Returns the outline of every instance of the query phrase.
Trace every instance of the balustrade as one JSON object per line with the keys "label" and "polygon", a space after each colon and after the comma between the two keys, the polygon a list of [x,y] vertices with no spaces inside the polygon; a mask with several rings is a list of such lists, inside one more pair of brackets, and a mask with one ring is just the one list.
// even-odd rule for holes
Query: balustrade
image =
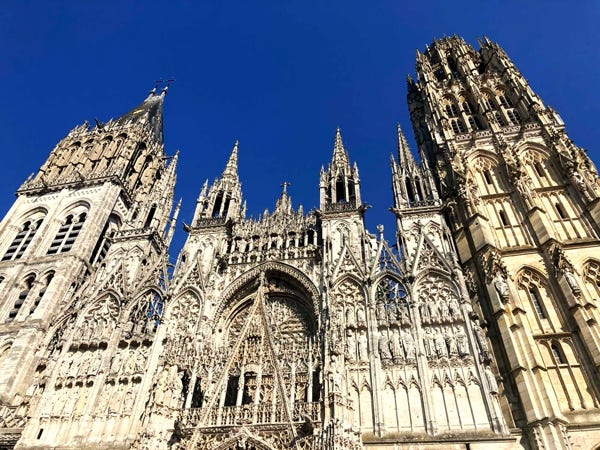
{"label": "balustrade", "polygon": [[[265,424],[288,423],[289,421],[282,404],[261,403],[255,405],[251,404],[235,406],[231,406],[204,408],[192,408],[186,409],[182,412],[181,419],[182,425],[187,428],[219,426],[237,426],[245,424]],[[304,422],[307,417],[316,422],[320,421],[320,402],[295,402],[291,410],[291,418],[293,422]]]}

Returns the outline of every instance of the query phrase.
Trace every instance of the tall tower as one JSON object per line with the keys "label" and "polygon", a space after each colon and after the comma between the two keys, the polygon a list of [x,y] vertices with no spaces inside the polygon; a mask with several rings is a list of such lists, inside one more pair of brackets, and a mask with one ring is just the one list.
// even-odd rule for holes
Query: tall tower
{"label": "tall tower", "polygon": [[417,81],[409,80],[409,107],[418,145],[435,175],[461,261],[467,273],[470,292],[480,300],[474,311],[484,317],[502,382],[500,388],[504,414],[510,426],[522,429],[524,444],[536,448],[585,448],[600,440],[598,367],[600,363],[597,299],[599,294],[600,241],[600,183],[594,166],[583,150],[570,141],[559,115],[538,97],[504,51],[496,44],[484,39],[479,50],[474,49],[457,36],[435,41],[424,53],[417,53]]}
{"label": "tall tower", "polygon": [[86,123],[75,128],[53,149],[45,164],[18,189],[17,199],[0,226],[0,272],[2,299],[0,310],[0,398],[3,423],[15,431],[15,439],[22,432],[17,448],[50,445],[76,446],[83,441],[126,443],[135,436],[152,377],[146,373],[152,365],[150,355],[162,311],[167,281],[167,248],[173,229],[169,227],[175,179],[176,155],[169,165],[163,149],[162,111],[166,87],[158,95],[154,89],[139,106],[117,119],[91,127]]}
{"label": "tall tower", "polygon": [[[511,440],[498,403],[498,384],[490,366],[492,362],[488,344],[473,309],[454,245],[442,211],[443,205],[426,161],[419,166],[416,162],[398,125],[398,164],[392,157],[392,181],[399,247],[402,263],[398,287],[403,286],[404,298],[397,294],[399,306],[386,307],[385,301],[391,298],[391,294],[380,295],[376,306],[383,377],[393,381],[400,371],[405,387],[414,384],[428,387],[419,391],[407,388],[405,403],[396,409],[403,411],[403,431],[409,431],[405,424],[412,424],[412,433],[423,433],[422,441],[442,442],[447,439],[451,441],[461,435],[476,446],[478,441],[508,444]],[[394,358],[382,342],[393,346],[398,335],[405,350],[411,349],[403,358]],[[388,415],[392,405],[389,400],[385,410]],[[390,286],[383,283],[378,292]],[[414,401],[417,395],[421,396],[420,401]]]}

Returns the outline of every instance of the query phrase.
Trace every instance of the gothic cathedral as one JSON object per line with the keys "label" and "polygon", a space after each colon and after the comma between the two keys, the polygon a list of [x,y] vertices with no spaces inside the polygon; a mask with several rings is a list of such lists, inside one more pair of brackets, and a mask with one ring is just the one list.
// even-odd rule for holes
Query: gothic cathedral
{"label": "gothic cathedral", "polygon": [[177,155],[167,156],[163,143],[162,108],[167,89],[155,90],[136,108],[115,120],[78,125],[53,149],[44,165],[18,188],[17,199],[0,226],[0,449],[277,450],[600,449],[600,178],[585,151],[570,140],[559,114],[542,102],[503,50],[485,38],[477,51],[458,36],[437,40],[417,57],[416,80],[408,79],[408,104],[420,158],[415,159],[399,126],[397,156],[390,161],[396,234],[393,244],[365,229],[359,174],[336,130],[331,161],[319,173],[319,208],[307,213],[293,205],[285,184],[273,210],[249,219],[238,175],[238,142],[234,144],[221,176],[202,187],[193,218],[183,227],[188,238],[173,268],[167,256],[180,205],[173,205]]}

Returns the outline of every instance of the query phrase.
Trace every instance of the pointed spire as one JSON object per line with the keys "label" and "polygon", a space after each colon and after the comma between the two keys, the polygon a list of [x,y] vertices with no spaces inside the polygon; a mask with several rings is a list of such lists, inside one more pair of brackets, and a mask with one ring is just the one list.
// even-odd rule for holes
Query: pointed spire
{"label": "pointed spire", "polygon": [[172,240],[174,233],[179,213],[181,208],[182,201],[181,197],[177,204],[174,212],[170,222],[170,226],[165,240],[166,245],[169,246]]}
{"label": "pointed spire", "polygon": [[417,168],[417,166],[404,134],[399,123],[397,124],[398,146],[398,159],[400,170],[405,171],[411,172]]}
{"label": "pointed spire", "polygon": [[287,187],[292,183],[285,181],[281,184],[282,188],[282,192],[276,203],[275,209],[273,215],[288,214],[292,213],[292,205],[290,196],[287,192]]}
{"label": "pointed spire", "polygon": [[163,89],[159,95],[156,95],[156,86],[149,93],[145,100],[139,105],[117,119],[114,123],[118,125],[144,124],[148,123],[152,128],[155,138],[159,143],[163,143],[163,135],[162,116],[163,102],[166,91]]}
{"label": "pointed spire", "polygon": [[225,178],[227,176],[233,177],[237,179],[238,177],[238,148],[239,142],[236,140],[232,149],[232,151],[222,174],[222,178]]}
{"label": "pointed spire", "polygon": [[341,135],[341,131],[339,127],[337,127],[336,132],[334,145],[333,158],[333,162],[339,166],[348,164],[348,156],[346,151],[344,147]]}

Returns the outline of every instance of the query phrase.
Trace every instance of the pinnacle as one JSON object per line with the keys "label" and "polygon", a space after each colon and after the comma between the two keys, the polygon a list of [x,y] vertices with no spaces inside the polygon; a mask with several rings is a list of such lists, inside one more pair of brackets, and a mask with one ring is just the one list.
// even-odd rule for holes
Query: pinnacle
{"label": "pinnacle", "polygon": [[336,130],[335,141],[334,143],[333,162],[339,165],[344,165],[348,164],[348,159],[346,151],[343,144],[340,127],[339,129],[339,125]]}
{"label": "pinnacle", "polygon": [[233,176],[237,178],[238,148],[239,144],[239,140],[236,140],[232,149],[232,151],[228,160],[225,168],[223,172],[223,176],[228,175]]}
{"label": "pinnacle", "polygon": [[409,147],[405,136],[403,132],[399,123],[397,124],[398,144],[398,160],[401,170],[410,170],[416,167],[416,163]]}

